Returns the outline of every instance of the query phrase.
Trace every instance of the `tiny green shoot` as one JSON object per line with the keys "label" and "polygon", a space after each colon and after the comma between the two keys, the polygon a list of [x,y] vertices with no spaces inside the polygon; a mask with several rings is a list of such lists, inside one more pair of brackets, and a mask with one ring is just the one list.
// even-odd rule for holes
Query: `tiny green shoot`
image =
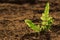
{"label": "tiny green shoot", "polygon": [[49,8],[49,3],[47,3],[45,9],[44,13],[42,13],[41,20],[42,20],[41,25],[37,25],[32,22],[31,20],[27,19],[26,18],[25,22],[28,26],[29,27],[36,32],[39,32],[45,30],[50,30],[51,26],[53,22],[53,18],[49,16],[49,10],[50,6]]}

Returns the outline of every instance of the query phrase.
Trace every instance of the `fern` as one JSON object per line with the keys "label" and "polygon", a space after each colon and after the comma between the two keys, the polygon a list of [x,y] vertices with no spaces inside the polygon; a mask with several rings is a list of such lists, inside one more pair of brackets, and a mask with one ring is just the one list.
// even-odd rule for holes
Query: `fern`
{"label": "fern", "polygon": [[36,32],[39,32],[45,30],[50,30],[51,26],[53,22],[53,18],[49,16],[49,10],[50,6],[49,8],[49,3],[47,3],[45,9],[44,13],[42,13],[41,21],[42,19],[41,25],[36,25],[30,20],[26,19],[25,22],[28,26],[29,27]]}

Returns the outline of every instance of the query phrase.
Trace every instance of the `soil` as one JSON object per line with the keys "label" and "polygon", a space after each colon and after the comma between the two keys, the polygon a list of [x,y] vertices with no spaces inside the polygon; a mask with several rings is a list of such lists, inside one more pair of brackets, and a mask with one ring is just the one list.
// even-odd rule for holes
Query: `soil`
{"label": "soil", "polygon": [[[54,22],[52,26],[51,27],[51,31],[38,32],[38,33],[31,29],[25,24],[24,20],[26,19],[30,19],[31,20],[36,24],[40,24],[41,20],[40,18],[42,13],[44,12],[45,5],[47,2],[47,0],[37,0],[39,1],[36,0],[32,2],[31,0],[30,2],[25,0],[24,2],[24,0],[20,1],[15,2],[17,1],[15,0],[13,2],[10,0],[11,1],[7,0],[8,1],[4,0],[2,1],[0,1],[0,40],[60,40],[60,2],[59,4],[60,0],[55,0],[57,1],[53,0],[49,0],[50,4],[50,16],[52,16],[54,20]],[[19,3],[20,2],[22,3]]]}

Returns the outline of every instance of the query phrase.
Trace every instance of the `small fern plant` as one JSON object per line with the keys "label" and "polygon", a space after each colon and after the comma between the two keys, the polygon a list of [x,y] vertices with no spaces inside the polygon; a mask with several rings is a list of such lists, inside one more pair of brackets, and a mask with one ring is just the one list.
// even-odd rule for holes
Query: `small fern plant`
{"label": "small fern plant", "polygon": [[41,25],[37,24],[39,25],[35,25],[31,20],[27,19],[26,18],[25,22],[28,26],[29,27],[36,32],[42,32],[40,31],[50,30],[51,26],[53,22],[53,18],[49,16],[49,3],[47,3],[45,9],[44,13],[42,13],[41,20],[42,20]]}

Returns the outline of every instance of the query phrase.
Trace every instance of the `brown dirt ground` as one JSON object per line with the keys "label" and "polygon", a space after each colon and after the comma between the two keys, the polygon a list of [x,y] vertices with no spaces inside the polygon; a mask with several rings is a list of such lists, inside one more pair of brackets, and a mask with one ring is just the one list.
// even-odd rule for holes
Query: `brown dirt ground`
{"label": "brown dirt ground", "polygon": [[[32,20],[35,24],[40,24],[39,22],[41,22],[40,18],[42,13],[43,13],[44,10],[44,8],[47,1],[42,1],[42,2],[40,1],[39,3],[36,3],[36,4],[29,4],[29,3],[25,3],[25,4],[0,3],[0,40],[60,40],[60,4],[59,1],[49,1],[50,2],[50,16],[52,16],[54,18],[54,22],[53,25],[51,26],[51,32],[39,32],[39,33],[34,32],[33,30],[31,30],[29,27],[27,27],[27,25],[24,22],[25,19],[29,19]],[[41,3],[40,3],[41,2]]]}

